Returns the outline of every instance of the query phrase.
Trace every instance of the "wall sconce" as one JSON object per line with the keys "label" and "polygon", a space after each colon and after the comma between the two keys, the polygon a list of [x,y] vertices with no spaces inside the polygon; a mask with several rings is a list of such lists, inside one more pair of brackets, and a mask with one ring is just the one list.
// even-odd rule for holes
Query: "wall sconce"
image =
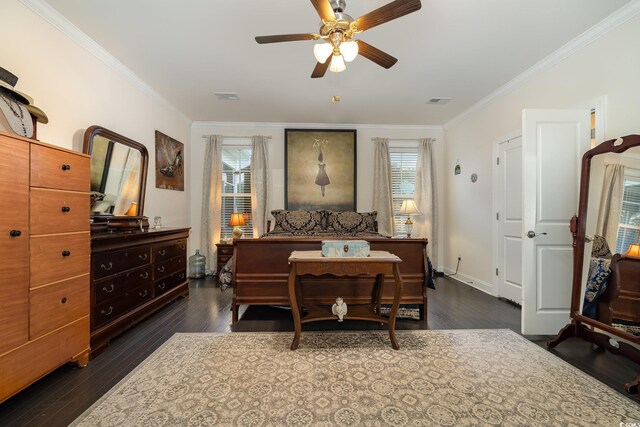
{"label": "wall sconce", "polygon": [[137,216],[137,203],[132,201],[128,209],[124,214],[126,216]]}
{"label": "wall sconce", "polygon": [[239,227],[246,225],[245,219],[243,213],[237,213],[232,213],[229,221],[228,226],[234,226],[232,233],[234,238],[241,238],[243,234],[243,230]]}
{"label": "wall sconce", "polygon": [[421,215],[422,213],[418,210],[414,200],[404,200],[400,209],[398,213],[403,215],[407,215],[407,219],[405,223],[407,237],[410,239],[413,225],[413,223],[411,220],[411,215]]}

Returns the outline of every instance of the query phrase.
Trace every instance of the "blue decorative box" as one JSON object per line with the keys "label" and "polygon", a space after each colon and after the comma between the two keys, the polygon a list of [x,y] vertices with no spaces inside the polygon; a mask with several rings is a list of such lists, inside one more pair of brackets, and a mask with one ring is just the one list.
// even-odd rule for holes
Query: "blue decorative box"
{"label": "blue decorative box", "polygon": [[370,254],[370,243],[364,240],[324,240],[322,243],[322,257],[368,257]]}

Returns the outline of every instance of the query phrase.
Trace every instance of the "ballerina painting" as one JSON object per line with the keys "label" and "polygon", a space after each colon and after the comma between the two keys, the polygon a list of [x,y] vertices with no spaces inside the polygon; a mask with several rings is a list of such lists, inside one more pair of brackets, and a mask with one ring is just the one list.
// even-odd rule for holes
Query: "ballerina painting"
{"label": "ballerina painting", "polygon": [[326,139],[321,141],[316,139],[314,143],[314,148],[318,148],[318,170],[317,174],[315,178],[315,184],[321,187],[321,194],[323,198],[325,195],[325,190],[326,186],[330,184],[330,180],[326,171],[326,165],[324,162],[323,148],[329,143]]}
{"label": "ballerina painting", "polygon": [[285,209],[296,210],[317,210],[322,209],[338,211],[355,210],[356,188],[356,130],[313,130],[285,129]]}

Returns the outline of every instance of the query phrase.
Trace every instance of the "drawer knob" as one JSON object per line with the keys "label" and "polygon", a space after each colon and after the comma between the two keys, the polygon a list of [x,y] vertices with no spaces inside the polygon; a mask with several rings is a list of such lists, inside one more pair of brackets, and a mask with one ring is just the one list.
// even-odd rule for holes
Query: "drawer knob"
{"label": "drawer knob", "polygon": [[147,296],[148,294],[148,292],[146,288],[143,292],[139,292],[138,295],[143,298]]}
{"label": "drawer knob", "polygon": [[158,251],[158,253],[160,256],[164,256],[166,253],[166,252],[163,248],[163,250]]}
{"label": "drawer knob", "polygon": [[156,269],[161,273],[163,273],[165,271],[165,267],[163,266],[161,266]]}
{"label": "drawer knob", "polygon": [[62,212],[65,213],[70,212],[71,208],[67,206],[63,206],[61,209]]}
{"label": "drawer knob", "polygon": [[9,233],[10,237],[17,237],[21,236],[21,231],[19,230],[11,230]]}
{"label": "drawer knob", "polygon": [[62,303],[60,304],[65,304],[67,301],[67,297],[62,297],[60,302]]}
{"label": "drawer knob", "polygon": [[113,283],[112,283],[108,289],[106,286],[103,286],[102,290],[105,292],[110,293],[114,291],[115,287]]}
{"label": "drawer knob", "polygon": [[67,164],[63,164],[61,167],[62,171],[67,171],[71,170],[71,165]]}
{"label": "drawer knob", "polygon": [[113,312],[113,306],[109,306],[109,307],[108,311],[102,310],[101,309],[101,314],[107,316],[111,315]]}
{"label": "drawer knob", "polygon": [[142,273],[138,276],[143,279],[147,279],[149,276],[149,275],[148,271],[145,271],[143,275]]}
{"label": "drawer knob", "polygon": [[147,260],[148,256],[148,254],[146,253],[142,254],[140,254],[139,257],[139,259],[143,260]]}
{"label": "drawer knob", "polygon": [[164,282],[162,282],[162,283],[158,285],[158,288],[163,290],[163,288],[164,290],[166,286]]}
{"label": "drawer knob", "polygon": [[67,250],[65,250],[61,252],[61,254],[63,257],[67,257],[71,255],[71,252]]}
{"label": "drawer knob", "polygon": [[180,279],[184,279],[185,278],[185,274],[184,273],[180,273],[179,276]]}
{"label": "drawer knob", "polygon": [[101,266],[100,266],[103,270],[108,271],[112,269],[113,267],[113,266],[112,262],[109,262],[107,267],[106,265],[105,267],[105,264],[101,264]]}

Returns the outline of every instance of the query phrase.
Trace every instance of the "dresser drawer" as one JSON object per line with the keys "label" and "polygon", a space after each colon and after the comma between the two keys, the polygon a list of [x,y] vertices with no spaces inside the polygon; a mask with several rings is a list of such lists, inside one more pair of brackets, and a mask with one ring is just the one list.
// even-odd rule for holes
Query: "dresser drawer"
{"label": "dresser drawer", "polygon": [[185,269],[185,256],[179,256],[166,261],[155,264],[154,274],[155,280],[168,276],[181,270]]}
{"label": "dresser drawer", "polygon": [[99,304],[115,297],[118,297],[125,292],[130,289],[137,287],[153,280],[153,266],[149,264],[143,267],[100,280],[94,282],[94,292],[95,304]]}
{"label": "dresser drawer", "polygon": [[231,257],[233,254],[233,245],[228,245],[224,244],[226,245],[217,245],[217,253],[219,257],[223,256],[227,256],[227,258]]}
{"label": "dresser drawer", "polygon": [[179,240],[166,244],[158,245],[153,247],[153,259],[155,263],[169,259],[175,257],[179,255],[186,255],[186,240]]}
{"label": "dresser drawer", "polygon": [[0,182],[4,185],[10,185],[29,186],[29,143],[4,136],[0,134]]}
{"label": "dresser drawer", "polygon": [[79,233],[38,237],[31,237],[30,242],[31,248],[30,255],[31,287],[38,286],[80,275],[89,272],[90,248],[89,233]]}
{"label": "dresser drawer", "polygon": [[31,146],[31,167],[30,178],[32,187],[39,187],[90,192],[90,158],[88,157],[38,145],[33,143]]}
{"label": "dresser drawer", "polygon": [[98,279],[119,273],[124,271],[143,266],[150,263],[151,259],[149,246],[143,247],[136,247],[129,249],[103,254],[97,255],[93,258],[93,265],[94,279]]}
{"label": "dresser drawer", "polygon": [[30,226],[31,234],[48,234],[79,231],[89,231],[89,208],[90,203],[88,194],[84,193],[36,188],[32,188],[30,198]]}
{"label": "dresser drawer", "polygon": [[93,308],[91,317],[92,329],[98,326],[109,322],[118,318],[120,314],[126,312],[135,307],[153,298],[154,282],[150,283],[128,291],[121,295],[120,297],[95,306]]}
{"label": "dresser drawer", "polygon": [[39,288],[30,290],[29,310],[30,328],[30,336],[31,340],[50,332],[89,314],[89,274]]}
{"label": "dresser drawer", "polygon": [[182,270],[169,276],[155,282],[155,295],[156,297],[168,291],[185,282],[186,278],[186,270]]}

